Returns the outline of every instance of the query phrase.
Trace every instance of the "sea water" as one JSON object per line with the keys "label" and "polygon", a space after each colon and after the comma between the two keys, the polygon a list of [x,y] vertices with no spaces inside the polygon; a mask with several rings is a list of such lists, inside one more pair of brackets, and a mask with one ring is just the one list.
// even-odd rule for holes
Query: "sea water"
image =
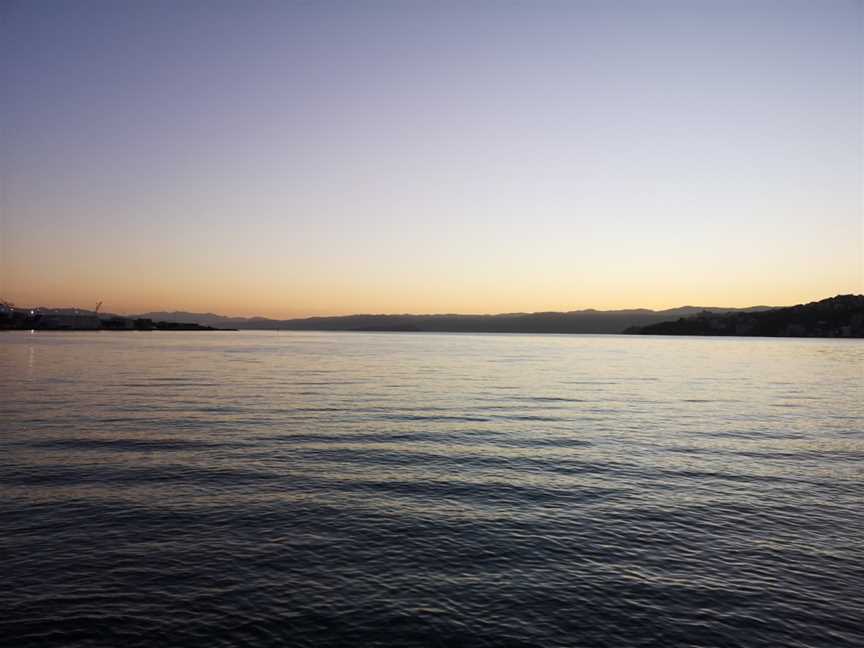
{"label": "sea water", "polygon": [[390,333],[158,332],[0,332],[0,644],[11,646],[609,646],[864,647],[864,342],[851,340]]}

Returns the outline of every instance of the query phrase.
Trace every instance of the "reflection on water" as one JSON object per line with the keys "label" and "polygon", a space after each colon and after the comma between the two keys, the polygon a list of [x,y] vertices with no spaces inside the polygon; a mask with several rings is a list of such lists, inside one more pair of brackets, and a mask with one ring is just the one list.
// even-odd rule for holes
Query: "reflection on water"
{"label": "reflection on water", "polygon": [[256,333],[19,333],[0,334],[0,510],[4,584],[0,594],[0,637],[14,646],[310,645],[449,646],[864,646],[864,345],[860,341],[430,334]]}

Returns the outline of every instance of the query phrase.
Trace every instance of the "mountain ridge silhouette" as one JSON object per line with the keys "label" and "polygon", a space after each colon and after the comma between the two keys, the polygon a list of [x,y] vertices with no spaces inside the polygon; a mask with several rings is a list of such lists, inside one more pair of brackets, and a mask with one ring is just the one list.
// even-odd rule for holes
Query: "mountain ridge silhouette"
{"label": "mountain ridge silhouette", "polygon": [[606,310],[586,309],[570,311],[515,312],[492,314],[459,314],[455,313],[423,314],[362,313],[346,315],[280,319],[261,317],[234,317],[208,313],[197,313],[185,311],[159,311],[130,315],[135,318],[146,318],[162,321],[191,322],[209,326],[250,330],[388,331],[540,333],[620,333],[633,326],[645,326],[706,311],[717,312],[753,312],[771,310],[771,306],[754,306],[743,308],[719,307],[699,307],[690,305],[669,309],[655,310],[643,308]]}

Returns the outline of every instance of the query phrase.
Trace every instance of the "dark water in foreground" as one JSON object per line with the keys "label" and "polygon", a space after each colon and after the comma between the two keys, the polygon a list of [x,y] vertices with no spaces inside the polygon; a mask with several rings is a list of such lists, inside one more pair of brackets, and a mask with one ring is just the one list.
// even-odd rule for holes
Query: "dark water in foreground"
{"label": "dark water in foreground", "polygon": [[209,333],[0,333],[0,643],[10,646],[610,646],[864,647],[864,344],[858,341],[431,334]]}

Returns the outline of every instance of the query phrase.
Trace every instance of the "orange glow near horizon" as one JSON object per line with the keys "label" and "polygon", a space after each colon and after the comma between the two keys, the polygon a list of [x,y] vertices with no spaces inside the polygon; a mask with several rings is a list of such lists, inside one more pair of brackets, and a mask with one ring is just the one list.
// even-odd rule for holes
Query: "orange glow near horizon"
{"label": "orange glow near horizon", "polygon": [[644,308],[659,310],[684,306],[743,307],[761,305],[782,306],[813,301],[838,294],[861,293],[863,287],[852,271],[845,276],[801,278],[784,286],[773,285],[771,281],[750,281],[744,288],[704,276],[689,276],[686,282],[648,272],[637,282],[622,278],[598,277],[583,281],[544,282],[542,276],[509,276],[497,282],[472,277],[431,280],[411,276],[359,279],[354,283],[334,278],[303,281],[299,278],[264,282],[258,277],[248,283],[245,275],[212,278],[177,274],[171,282],[155,276],[148,280],[122,274],[98,278],[66,274],[62,281],[52,281],[46,276],[25,277],[15,286],[7,286],[1,296],[20,306],[69,307],[92,309],[98,301],[104,301],[102,311],[126,314],[160,311],[208,312],[239,317],[261,316],[277,319],[369,313],[407,313],[422,314],[445,313],[482,314],[513,312],[564,311],[588,309],[609,310]]}

